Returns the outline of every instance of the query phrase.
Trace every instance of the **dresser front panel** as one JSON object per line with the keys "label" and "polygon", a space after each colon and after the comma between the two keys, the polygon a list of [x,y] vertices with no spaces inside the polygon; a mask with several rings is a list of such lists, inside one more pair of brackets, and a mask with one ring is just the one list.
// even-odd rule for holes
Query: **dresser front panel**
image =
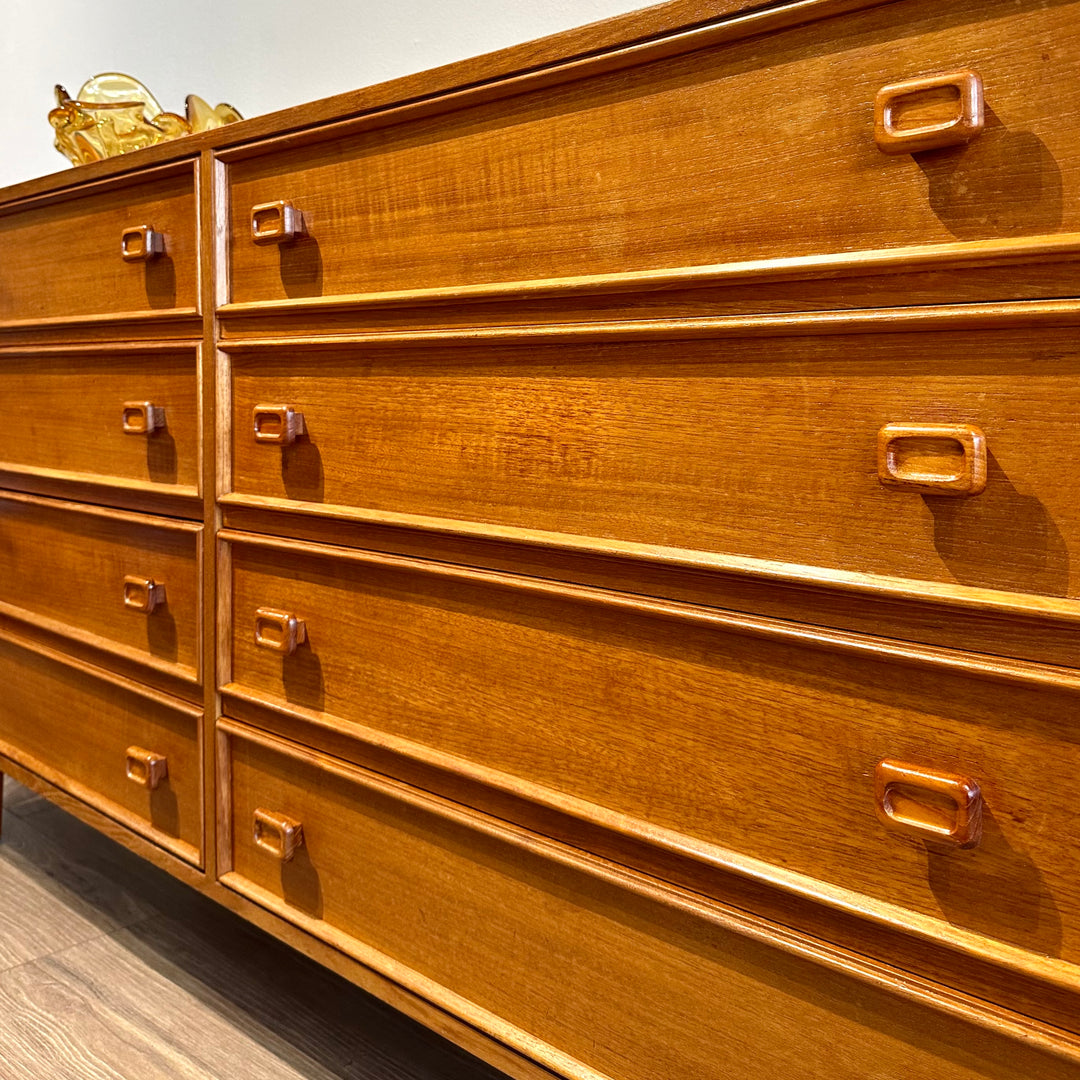
{"label": "dresser front panel", "polygon": [[[199,560],[202,529],[199,525],[0,492],[0,612],[175,675],[192,683],[199,679]],[[131,577],[163,587],[152,612],[130,606],[144,597],[139,588],[125,583]]]}
{"label": "dresser front panel", "polygon": [[[965,331],[591,342],[536,340],[530,344],[363,344],[312,349],[267,346],[232,356],[231,490],[235,495],[329,514],[408,515],[418,520],[537,530],[553,543],[561,536],[607,539],[697,551],[1051,596],[1080,595],[1080,497],[1080,470],[1074,467],[1080,356],[1073,327]],[[878,477],[878,432],[892,425],[972,425],[985,433],[987,486],[979,495],[887,488]],[[258,441],[252,432],[255,408],[285,405],[304,415],[304,432],[288,447]]]}
{"label": "dresser front panel", "polygon": [[[185,164],[154,172],[143,178],[71,195],[66,193],[0,211],[0,324],[68,320],[78,321],[88,316],[164,313],[177,309],[193,310],[198,306],[199,256],[194,165]],[[121,243],[125,230],[145,225],[163,236],[164,251],[147,261],[129,261],[122,256]]]}
{"label": "dresser front panel", "polygon": [[[350,136],[333,131],[326,142],[280,150],[230,163],[230,300],[240,302],[542,279],[988,238],[1041,235],[1080,229],[1080,119],[1074,75],[1080,52],[1075,30],[1080,4],[1033,0],[971,0],[945,5],[910,0],[702,50],[404,123],[372,118],[369,129]],[[874,98],[880,88],[913,78],[968,68],[982,76],[989,118],[985,130],[965,147],[894,156],[881,153],[874,139]],[[279,245],[252,242],[252,207],[285,199],[303,214],[308,237]],[[929,109],[924,122],[945,118]]]}
{"label": "dresser front panel", "polygon": [[[141,351],[124,346],[76,351],[41,350],[34,352],[0,353],[0,399],[3,403],[3,438],[0,444],[0,470],[15,474],[195,496],[199,493],[200,434],[197,353],[195,348]],[[125,404],[148,403],[164,412],[151,434],[125,432]]]}
{"label": "dresser front panel", "polygon": [[[812,630],[777,622],[749,632],[724,614],[689,608],[665,615],[647,601],[388,558],[230,543],[232,574],[230,692],[420,759],[601,823],[614,811],[624,832],[647,837],[654,825],[674,835],[666,841],[709,862],[733,851],[1030,951],[1080,961],[1080,910],[1075,883],[1080,866],[1074,846],[1060,840],[1080,829],[1080,743],[1074,723],[1079,694],[1035,683],[1005,682],[935,664],[915,666],[863,639],[850,648],[822,646]],[[886,831],[877,816],[873,771],[886,758],[970,778],[979,785],[985,808],[982,842],[973,850],[949,850]],[[257,646],[255,639],[260,610],[293,615],[306,634],[290,655]]]}
{"label": "dresser front panel", "polygon": [[[0,636],[0,752],[191,863],[200,865],[202,845],[202,760],[200,746],[201,716],[194,708],[80,664],[69,664],[51,650],[29,648]],[[129,755],[134,751],[146,751],[164,760],[164,775],[152,788],[129,778]]]}
{"label": "dresser front panel", "polygon": [[[1044,1055],[997,1031],[969,1026],[914,999],[864,981],[772,944],[771,931],[752,920],[701,915],[698,903],[675,902],[627,874],[611,873],[558,846],[287,744],[277,743],[228,723],[225,819],[229,822],[231,866],[225,882],[375,968],[422,990],[444,1008],[523,1047],[564,1076],[628,1080],[805,1077],[864,1080],[869,1076],[970,1080],[1008,1077],[1029,1080],[1071,1077],[1077,1066]],[[303,840],[286,863],[255,845],[256,810],[299,824]]]}

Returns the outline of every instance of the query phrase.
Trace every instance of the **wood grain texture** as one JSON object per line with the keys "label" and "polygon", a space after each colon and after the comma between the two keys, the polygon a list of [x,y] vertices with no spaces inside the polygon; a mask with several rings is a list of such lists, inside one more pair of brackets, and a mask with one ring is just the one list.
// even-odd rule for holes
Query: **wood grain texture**
{"label": "wood grain texture", "polygon": [[[1052,838],[1072,813],[1075,748],[1065,719],[1075,706],[1075,693],[1021,682],[1006,686],[938,668],[911,669],[891,658],[822,653],[815,645],[742,636],[737,632],[584,603],[576,597],[526,593],[513,586],[426,574],[421,566],[382,566],[233,545],[231,678],[241,691],[339,723],[394,736],[457,758],[462,772],[484,766],[488,783],[530,780],[549,803],[561,795],[620,813],[626,830],[646,834],[651,824],[684,836],[687,850],[719,861],[727,848],[1011,944],[1075,962],[1080,955],[1080,910],[1073,905],[1069,855]],[[984,841],[978,850],[951,855],[891,838],[876,821],[873,768],[887,757],[972,776],[983,789],[986,804]],[[309,639],[292,657],[279,657],[253,645],[254,612],[263,604],[278,605],[305,619]]]}
{"label": "wood grain texture", "polygon": [[[765,350],[752,338],[640,344],[545,343],[493,345],[257,349],[232,356],[232,492],[277,501],[372,510],[565,534],[749,556],[781,562],[1057,596],[1076,595],[1080,585],[1070,553],[1080,535],[1079,498],[1063,454],[1071,432],[1076,373],[1072,331],[1045,329],[777,338]],[[958,501],[887,490],[877,477],[877,432],[890,423],[974,423],[986,434],[989,458],[988,489],[977,498]],[[285,451],[257,444],[249,433],[252,408],[271,399],[304,413],[307,433]]]}
{"label": "wood grain texture", "polygon": [[[868,1068],[886,1075],[992,1077],[1068,1075],[1075,1068],[985,1030],[955,1028],[953,1019],[925,1013],[919,1004],[867,985],[854,992],[849,975],[828,971],[719,924],[686,918],[581,866],[555,862],[542,845],[524,845],[495,823],[469,825],[467,816],[373,778],[319,767],[311,754],[286,755],[245,739],[232,727],[233,817],[244,821],[257,803],[272,802],[305,822],[307,857],[283,867],[259,852],[241,830],[235,831],[233,881],[298,921],[387,966],[402,968],[434,988],[452,986],[456,1008],[487,1011],[527,1033],[536,1055],[577,1080],[614,1076],[652,1080],[659,1074],[701,1077],[788,1075],[865,1076]],[[504,978],[501,959],[509,954],[531,972],[528,980]],[[801,1032],[798,1040],[788,1038],[791,1023]]]}
{"label": "wood grain texture", "polygon": [[[201,526],[153,518],[0,492],[0,612],[119,654],[193,682],[199,680],[199,556]],[[148,614],[125,605],[125,579],[131,575],[166,585],[166,603]]]}
{"label": "wood grain texture", "polygon": [[[0,638],[0,667],[7,690],[0,705],[0,752],[86,800],[190,862],[199,863],[202,844],[202,778],[198,711],[116,677],[99,676],[85,666],[67,662],[49,650],[26,648],[10,640]],[[169,761],[169,775],[154,791],[134,783],[126,776],[126,752],[131,745],[150,747]]]}
{"label": "wood grain texture", "polygon": [[[197,358],[194,350],[141,352],[119,347],[115,352],[39,350],[21,354],[0,353],[0,397],[4,402],[0,469],[7,472],[64,477],[91,482],[104,477],[114,486],[148,484],[164,490],[195,496],[199,491],[198,458],[200,437],[197,386]],[[144,400],[165,411],[163,426],[148,435],[125,435],[122,422],[124,403],[133,399]]]}
{"label": "wood grain texture", "polygon": [[[230,299],[240,302],[657,268],[888,246],[1077,230],[1069,196],[1078,166],[1066,92],[1075,11],[1069,4],[959,3],[932,12],[917,0],[732,43],[458,112],[231,163]],[[883,156],[873,141],[873,97],[886,83],[955,67],[958,58],[981,73],[997,125],[972,144],[932,161]],[[277,249],[250,241],[251,206],[285,198],[304,214],[308,238]]]}
{"label": "wood grain texture", "polygon": [[[148,179],[119,185],[75,199],[62,199],[28,207],[16,213],[0,213],[0,248],[5,253],[0,266],[0,323],[25,322],[85,316],[196,307],[198,254],[197,223],[191,166]],[[121,234],[133,224],[147,224],[165,236],[163,253],[149,262],[127,262],[121,255]]]}

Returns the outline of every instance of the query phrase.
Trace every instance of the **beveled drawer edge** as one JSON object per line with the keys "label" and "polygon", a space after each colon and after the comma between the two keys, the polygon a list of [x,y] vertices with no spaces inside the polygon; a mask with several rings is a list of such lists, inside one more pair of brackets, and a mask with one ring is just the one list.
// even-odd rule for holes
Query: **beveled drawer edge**
{"label": "beveled drawer edge", "polygon": [[149,309],[128,312],[51,317],[40,319],[31,319],[0,321],[0,334],[39,329],[91,326],[118,326],[131,323],[143,323],[162,324],[181,321],[190,321],[194,323],[201,319],[201,310],[197,307],[163,309],[159,310]]}
{"label": "beveled drawer edge", "polygon": [[[757,884],[959,954],[990,963],[1028,979],[1051,984],[1070,994],[1080,994],[1080,966],[1070,965],[1075,974],[1063,974],[1060,962],[911,910],[679,832],[399,736],[259,694],[232,682],[219,686],[225,712],[231,699],[288,719],[297,719],[315,729],[335,734],[398,757],[475,784],[633,842]],[[282,736],[260,730],[260,735],[294,744]],[[247,727],[244,721],[229,718],[229,722]],[[376,773],[361,766],[352,766],[362,771]]]}
{"label": "beveled drawer edge", "polygon": [[1080,234],[955,242],[736,262],[652,270],[454,286],[444,286],[380,292],[219,304],[217,314],[232,319],[279,314],[349,310],[364,307],[393,307],[569,297],[610,293],[638,293],[753,283],[779,283],[810,280],[884,275],[922,270],[943,270],[1010,265],[1019,263],[1068,261],[1080,255]]}
{"label": "beveled drawer edge", "polygon": [[85,630],[75,625],[40,615],[0,600],[0,614],[45,631],[133,663],[173,677],[192,686],[201,686],[201,675],[198,667],[160,659],[152,654]]}
{"label": "beveled drawer edge", "polygon": [[[921,1005],[1020,1040],[1066,1060],[1080,1063],[1080,1037],[909,973],[885,965],[681,888],[535,834],[512,824],[463,807],[426,792],[223,717],[217,721],[217,753],[227,758],[218,771],[228,776],[229,738],[244,740],[325,771],[355,785],[435,815],[460,826],[580,872],[668,907],[685,912],[728,931],[811,961]],[[451,1012],[494,1033],[509,1044],[560,1070],[564,1060],[585,1071],[563,1074],[584,1080],[607,1077],[596,1073],[386,955],[318,919],[308,916],[233,871],[229,863],[231,794],[226,787],[221,793],[228,806],[219,807],[219,881],[364,963]],[[537,1051],[553,1055],[545,1060]]]}
{"label": "beveled drawer edge", "polygon": [[218,350],[227,354],[276,349],[340,349],[343,345],[448,346],[472,346],[478,343],[525,344],[570,341],[659,341],[759,337],[928,332],[1019,328],[1033,325],[1072,326],[1080,323],[1080,299],[1042,300],[1038,299],[912,307],[799,311],[781,314],[638,319],[509,326],[377,331],[363,333],[301,334],[291,337],[233,337],[218,341]]}
{"label": "beveled drawer edge", "polygon": [[[395,569],[540,594],[564,600],[589,603],[714,626],[723,631],[786,640],[808,647],[859,654],[920,666],[946,669],[1005,681],[1042,685],[1069,692],[1080,692],[1080,673],[1068,668],[929,645],[907,643],[900,640],[740,612],[597,587],[392,554],[221,529],[216,536],[219,542]],[[1080,602],[1061,601],[1062,617],[1071,622],[1080,617]],[[966,606],[1002,611],[981,597],[968,599]],[[223,606],[232,600],[223,588],[219,618],[230,614]],[[1035,607],[1035,613],[1057,612],[1048,603]],[[955,599],[929,595],[944,604],[956,604]],[[633,553],[648,558],[653,548]],[[884,593],[884,589],[863,588],[868,592]],[[1025,612],[1019,605],[1005,611]],[[904,595],[923,596],[913,590]]]}
{"label": "beveled drawer edge", "polygon": [[6,758],[89,806],[128,829],[151,841],[169,853],[200,869],[204,869],[203,854],[198,848],[184,841],[158,830],[147,820],[105,797],[94,789],[70,778],[65,774],[23,752],[0,738],[0,759]]}
{"label": "beveled drawer edge", "polygon": [[197,485],[170,484],[101,474],[23,465],[0,460],[0,472],[16,476],[75,484],[82,484],[98,487],[119,489],[128,492],[165,496],[188,500],[197,505],[201,505],[201,494]]}
{"label": "beveled drawer edge", "polygon": [[[125,155],[114,160],[129,166],[105,178],[83,181],[81,170],[58,174],[58,179],[72,178],[72,183],[53,190],[0,202],[0,218],[44,206],[93,196],[100,191],[109,192],[190,173],[195,191],[200,156],[189,153],[177,159],[163,164],[140,168],[136,157]],[[176,143],[177,148],[183,151],[183,143]],[[16,190],[23,185],[15,185]]]}
{"label": "beveled drawer edge", "polygon": [[161,704],[174,711],[196,719],[203,717],[202,708],[190,702],[103,668],[62,652],[40,642],[35,641],[11,632],[0,623],[0,639],[27,651],[35,653],[45,658],[149,701]]}

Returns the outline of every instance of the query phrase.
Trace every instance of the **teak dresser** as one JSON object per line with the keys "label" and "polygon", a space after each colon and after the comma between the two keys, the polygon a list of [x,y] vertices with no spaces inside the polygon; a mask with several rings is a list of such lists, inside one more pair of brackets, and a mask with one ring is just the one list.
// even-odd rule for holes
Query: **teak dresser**
{"label": "teak dresser", "polygon": [[1063,1080],[1080,1076],[1080,305],[1080,0],[681,0],[496,54],[0,191],[0,769],[516,1077],[594,1080]]}

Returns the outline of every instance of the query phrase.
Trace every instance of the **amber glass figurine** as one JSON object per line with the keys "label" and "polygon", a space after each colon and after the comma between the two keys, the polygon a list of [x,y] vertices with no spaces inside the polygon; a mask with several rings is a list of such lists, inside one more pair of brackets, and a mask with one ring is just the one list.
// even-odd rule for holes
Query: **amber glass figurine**
{"label": "amber glass figurine", "polygon": [[186,117],[164,111],[150,92],[137,79],[118,73],[106,73],[92,77],[82,86],[76,99],[72,99],[63,86],[56,85],[57,107],[50,112],[48,118],[55,131],[55,147],[77,165],[125,153],[193,133],[213,129],[242,118],[239,112],[229,104],[220,104],[214,109],[196,95],[188,95],[186,103]]}

